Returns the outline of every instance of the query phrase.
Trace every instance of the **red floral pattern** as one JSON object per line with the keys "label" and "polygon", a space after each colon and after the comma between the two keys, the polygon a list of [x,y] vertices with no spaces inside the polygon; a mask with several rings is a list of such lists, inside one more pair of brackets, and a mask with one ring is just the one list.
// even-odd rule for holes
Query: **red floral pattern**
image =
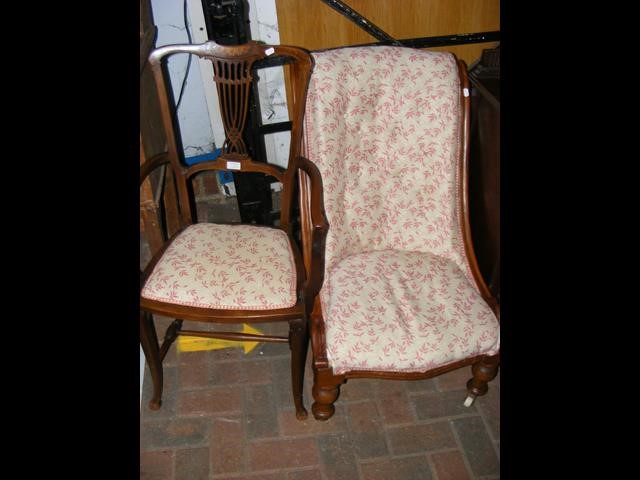
{"label": "red floral pattern", "polygon": [[325,282],[322,299],[327,325],[327,353],[336,374],[352,370],[422,371],[482,353],[496,353],[498,344],[498,327],[492,311],[454,263],[440,256],[428,253],[386,250],[358,254],[345,258],[335,266]]}
{"label": "red floral pattern", "polygon": [[153,270],[141,292],[144,298],[177,304],[207,308],[260,310],[291,307],[296,304],[296,269],[288,235],[283,230],[246,225],[224,225],[201,223],[186,228],[169,246]]}
{"label": "red floral pattern", "polygon": [[[426,266],[445,261],[447,267],[435,281],[453,286],[447,295],[463,294],[472,302],[471,317],[481,314],[482,322],[489,322],[483,342],[476,344],[472,332],[457,327],[472,325],[461,318],[456,325],[447,320],[430,320],[430,324],[445,322],[440,328],[447,339],[453,333],[480,350],[497,348],[498,322],[479,295],[465,253],[458,216],[458,179],[460,112],[460,86],[456,61],[452,54],[395,47],[355,47],[314,53],[316,64],[309,88],[305,121],[307,155],[318,167],[323,177],[325,208],[330,225],[326,243],[325,282],[320,294],[323,307],[330,360],[336,373],[355,368],[425,370],[441,362],[453,361],[468,351],[452,345],[452,352],[442,352],[442,357],[423,356],[422,362],[414,355],[406,358],[404,351],[409,343],[385,343],[390,354],[383,359],[372,358],[363,347],[384,340],[379,337],[383,325],[372,326],[373,316],[365,309],[347,309],[350,302],[371,306],[370,289],[352,289],[353,283],[337,280],[333,275],[352,272],[351,282],[360,283],[365,272],[348,269],[348,263],[369,252],[385,252],[386,258],[404,258],[398,265],[413,265],[421,259]],[[379,321],[388,322],[389,332],[406,320],[396,315],[404,297],[386,296],[387,303],[378,298],[378,309],[386,306],[385,315],[379,315]],[[418,295],[406,286],[401,295],[413,295],[424,313],[433,307],[428,288]],[[385,277],[377,277],[382,270],[377,270],[366,277],[379,293],[385,291]],[[417,278],[407,270],[402,278]],[[415,322],[427,321],[415,312]],[[425,348],[416,336],[417,348]],[[415,255],[415,260],[406,259],[404,255]]]}

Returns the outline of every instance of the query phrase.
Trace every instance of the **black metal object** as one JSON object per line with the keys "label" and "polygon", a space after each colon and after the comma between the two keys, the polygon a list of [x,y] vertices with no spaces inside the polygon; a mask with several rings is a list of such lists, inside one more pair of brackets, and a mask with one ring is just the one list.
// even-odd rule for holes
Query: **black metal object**
{"label": "black metal object", "polygon": [[392,37],[377,26],[372,22],[350,7],[340,0],[320,0],[341,14],[357,25],[378,40],[401,46],[400,42]]}
{"label": "black metal object", "polygon": [[325,4],[337,11],[378,40],[379,42],[368,43],[363,45],[392,45],[409,47],[414,48],[426,48],[476,43],[482,43],[496,41],[500,41],[500,32],[498,31],[458,34],[453,35],[426,37],[420,37],[408,39],[396,39],[385,32],[368,19],[356,11],[340,0],[320,0]]}
{"label": "black metal object", "polygon": [[249,40],[248,15],[249,8],[246,0],[202,0],[203,9],[208,36],[219,44],[226,45],[234,45],[244,43]]}
{"label": "black metal object", "polygon": [[500,41],[500,31],[491,31],[489,32],[483,32],[440,36],[426,37],[421,37],[399,40],[394,43],[386,41],[375,42],[374,45],[384,45],[399,44],[402,46],[413,48],[426,48],[457,45],[477,43],[495,42]]}

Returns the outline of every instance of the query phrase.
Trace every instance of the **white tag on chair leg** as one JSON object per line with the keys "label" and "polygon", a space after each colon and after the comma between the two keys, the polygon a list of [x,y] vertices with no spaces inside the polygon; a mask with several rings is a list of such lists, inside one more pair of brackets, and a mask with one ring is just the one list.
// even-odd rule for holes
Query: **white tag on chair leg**
{"label": "white tag on chair leg", "polygon": [[469,89],[467,88],[463,88],[463,95],[464,97],[468,97],[469,95]]}
{"label": "white tag on chair leg", "polygon": [[227,169],[232,170],[241,170],[241,163],[239,162],[231,161],[227,161],[226,164]]}

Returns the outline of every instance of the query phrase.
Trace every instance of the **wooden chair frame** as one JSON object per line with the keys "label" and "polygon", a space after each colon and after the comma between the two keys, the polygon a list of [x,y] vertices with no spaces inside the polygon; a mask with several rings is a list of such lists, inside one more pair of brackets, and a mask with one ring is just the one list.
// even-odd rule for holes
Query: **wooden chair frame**
{"label": "wooden chair frame", "polygon": [[[314,62],[308,51],[297,47],[263,45],[253,42],[235,46],[223,46],[211,41],[198,45],[172,45],[154,49],[149,58],[158,92],[162,120],[167,140],[167,151],[147,160],[140,168],[140,185],[155,168],[168,164],[177,188],[179,228],[153,257],[141,276],[141,289],[168,246],[185,228],[194,222],[192,201],[190,194],[190,180],[196,173],[212,170],[233,170],[243,172],[260,172],[274,177],[282,183],[280,223],[279,228],[288,234],[296,264],[297,284],[297,301],[293,307],[267,310],[222,310],[178,305],[140,297],[140,331],[141,343],[149,365],[155,391],[149,405],[152,410],[160,408],[163,385],[162,362],[169,348],[179,334],[232,340],[289,343],[292,354],[291,367],[293,395],[297,419],[303,419],[307,416],[302,397],[305,364],[308,342],[308,320],[313,303],[322,283],[322,269],[317,261],[304,262],[292,234],[290,211],[297,180],[308,201],[308,208],[305,212],[306,231],[302,240],[303,250],[312,252],[313,258],[321,258],[327,223],[322,210],[322,181],[317,167],[301,155],[302,125],[307,87]],[[188,53],[212,60],[226,137],[222,154],[215,160],[187,167],[182,161],[163,60],[176,53]],[[290,100],[292,128],[288,168],[253,161],[247,153],[242,138],[248,107],[252,63],[271,55],[282,56],[289,60]],[[201,332],[182,329],[183,320],[228,324],[285,321],[289,322],[289,337],[247,334],[236,332]],[[159,345],[153,321],[153,313],[176,319],[167,330],[163,343]]]}
{"label": "wooden chair frame", "polygon": [[[406,372],[364,371],[353,370],[339,375],[334,373],[328,360],[323,315],[319,298],[316,297],[310,321],[314,379],[313,390],[314,402],[312,408],[314,417],[319,420],[327,420],[335,413],[334,404],[339,395],[341,385],[353,378],[372,378],[406,380],[414,380],[430,378],[472,364],[472,378],[467,382],[468,395],[465,405],[470,406],[476,396],[484,395],[488,389],[487,383],[497,376],[499,361],[499,353],[492,356],[482,355],[464,359],[451,364],[423,372]],[[462,229],[464,246],[472,274],[483,298],[500,320],[499,304],[487,286],[482,276],[475,256],[470,227],[468,197],[469,173],[468,163],[469,151],[470,107],[469,84],[466,65],[463,60],[457,60],[460,82],[460,97],[463,108],[461,118],[459,177],[461,181],[459,185],[460,191],[459,219]],[[309,250],[304,252],[306,264],[315,262],[313,268],[324,272],[324,261]],[[302,223],[308,237],[314,234],[311,220]],[[302,202],[307,204],[308,208],[313,208],[312,196],[303,196]],[[324,212],[318,212],[315,217],[324,216]],[[303,208],[302,213],[307,213]]]}

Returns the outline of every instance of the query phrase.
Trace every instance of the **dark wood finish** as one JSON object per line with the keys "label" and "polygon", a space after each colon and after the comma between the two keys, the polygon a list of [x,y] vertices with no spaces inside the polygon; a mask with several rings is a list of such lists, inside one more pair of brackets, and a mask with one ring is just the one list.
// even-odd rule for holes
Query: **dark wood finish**
{"label": "dark wood finish", "polygon": [[[489,288],[499,301],[500,293],[500,137],[499,64],[497,72],[493,71],[489,74],[482,74],[482,61],[477,73],[470,75],[472,112],[470,146],[470,182],[469,191],[471,206],[470,215],[472,231],[480,269]],[[488,50],[487,52],[499,55],[499,50]]]}
{"label": "dark wood finish", "polygon": [[[308,319],[313,299],[317,293],[323,273],[314,270],[323,265],[316,261],[305,263],[291,232],[290,211],[298,173],[310,179],[307,193],[310,197],[312,224],[317,227],[302,242],[302,249],[320,256],[326,232],[323,222],[321,183],[320,175],[315,165],[301,157],[302,125],[307,88],[314,61],[308,51],[295,47],[262,45],[255,42],[232,46],[223,46],[209,41],[199,45],[172,45],[155,49],[148,57],[158,93],[162,124],[167,143],[167,151],[151,157],[141,167],[140,185],[156,170],[164,168],[171,172],[175,185],[179,225],[166,242],[153,256],[141,277],[142,286],[166,249],[181,232],[195,221],[191,199],[190,183],[192,176],[202,171],[223,170],[255,172],[274,177],[282,182],[280,228],[288,234],[295,261],[297,278],[297,304],[289,308],[265,310],[227,310],[193,307],[140,298],[141,309],[148,315],[155,314],[178,319],[169,327],[162,347],[158,347],[151,323],[146,316],[141,316],[141,328],[144,350],[151,353],[146,357],[154,366],[151,371],[154,382],[154,395],[150,408],[158,408],[162,389],[162,357],[178,335],[188,335],[226,339],[288,343],[291,350],[291,380],[297,419],[303,419],[307,416],[302,397],[304,369],[308,343]],[[226,136],[222,154],[216,160],[197,164],[189,167],[185,165],[173,114],[174,105],[166,75],[164,60],[169,56],[178,53],[189,53],[212,61]],[[253,63],[272,55],[286,57],[292,81],[291,112],[292,131],[288,167],[284,168],[255,161],[249,154],[242,138],[248,107],[248,93],[251,82],[251,70]],[[289,336],[260,336],[231,331],[209,332],[182,329],[182,321],[196,321],[229,324],[285,321],[289,323]]]}
{"label": "dark wood finish", "polygon": [[[340,375],[334,374],[327,358],[327,351],[324,322],[319,299],[317,296],[310,317],[311,342],[313,355],[314,384],[313,389],[314,402],[312,406],[313,415],[318,420],[327,420],[335,413],[334,403],[339,396],[341,385],[351,378],[373,378],[397,380],[414,380],[430,378],[465,366],[472,365],[473,378],[468,382],[468,392],[476,397],[487,392],[487,382],[496,376],[499,363],[499,355],[489,357],[485,355],[466,358],[454,363],[424,372],[405,373],[381,371],[350,371]],[[480,271],[472,242],[469,217],[469,157],[470,97],[464,95],[464,91],[469,89],[466,64],[458,59],[458,66],[461,87],[460,96],[462,107],[460,145],[461,158],[459,175],[460,201],[459,209],[464,247],[469,260],[470,270],[482,296],[499,319],[499,304],[486,284]],[[305,182],[301,179],[301,223],[303,230],[303,238],[307,239],[306,246],[303,250],[305,265],[313,269],[313,274],[318,276],[314,287],[322,283],[321,273],[324,265],[322,245],[318,244],[316,249],[313,240],[316,231],[323,242],[327,225],[323,210],[317,206],[322,203],[322,191],[317,189],[311,195],[307,192]],[[314,201],[319,210],[313,211]]]}
{"label": "dark wood finish", "polygon": [[[152,254],[156,253],[162,246],[164,242],[164,237],[162,233],[162,223],[157,201],[154,194],[154,189],[151,184],[151,179],[147,178],[141,187],[140,196],[141,232],[145,231],[145,236]],[[140,163],[144,164],[146,160],[143,143],[142,134],[140,136]]]}
{"label": "dark wood finish", "polygon": [[147,362],[149,366],[154,387],[154,392],[149,404],[149,407],[153,410],[159,409],[161,405],[161,399],[163,387],[163,374],[159,347],[156,332],[151,314],[141,310],[140,313],[140,342]]}
{"label": "dark wood finish", "polygon": [[[149,0],[140,0],[140,163],[142,164],[153,158],[157,161],[156,157],[166,155],[166,139],[162,123],[155,82],[148,61],[149,55],[155,45],[157,29],[153,23],[152,13]],[[172,173],[170,169],[165,168],[153,173],[152,177],[146,180],[140,191],[141,213],[141,220],[140,231],[144,233],[152,254],[159,250],[167,237],[173,234],[179,228],[175,189],[172,179]]]}

